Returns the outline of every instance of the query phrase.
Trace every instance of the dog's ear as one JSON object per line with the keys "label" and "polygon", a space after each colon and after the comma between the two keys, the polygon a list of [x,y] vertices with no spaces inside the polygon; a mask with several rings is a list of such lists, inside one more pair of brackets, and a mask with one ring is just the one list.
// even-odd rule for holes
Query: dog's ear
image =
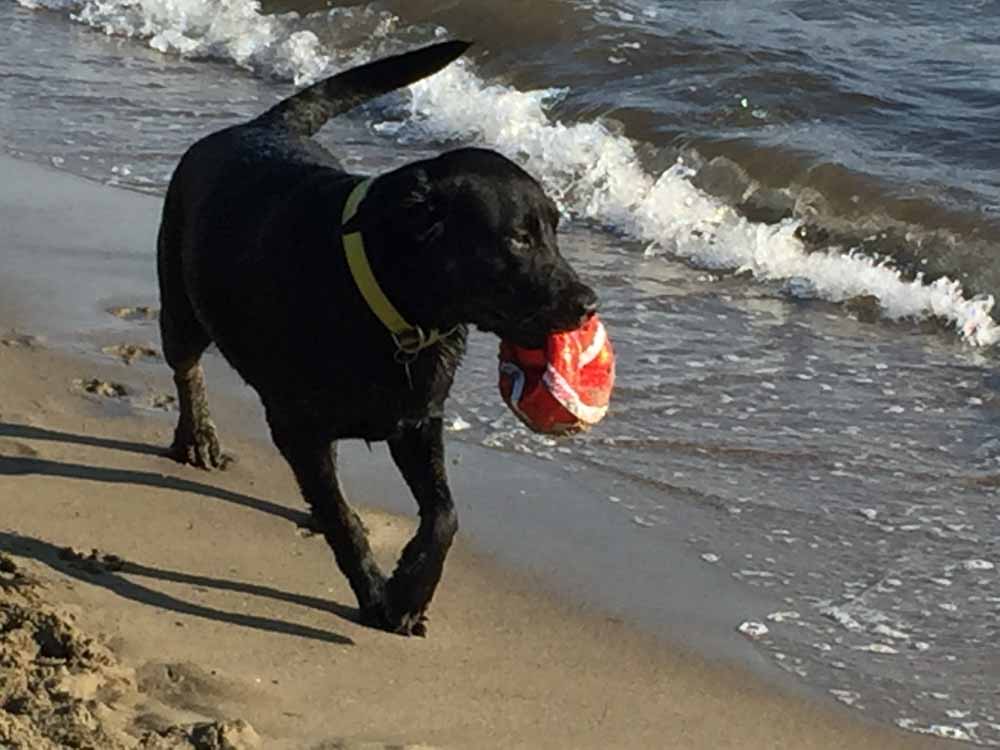
{"label": "dog's ear", "polygon": [[408,166],[378,178],[356,214],[341,227],[344,234],[360,231],[386,232],[398,240],[423,246],[434,243],[444,234],[444,209],[440,196],[436,194],[431,180],[426,170],[418,167]]}
{"label": "dog's ear", "polygon": [[444,208],[440,195],[436,194],[428,172],[422,168],[405,170],[405,177],[400,186],[399,203],[400,212],[393,212],[404,232],[412,237],[422,246],[429,245],[440,239],[444,231]]}

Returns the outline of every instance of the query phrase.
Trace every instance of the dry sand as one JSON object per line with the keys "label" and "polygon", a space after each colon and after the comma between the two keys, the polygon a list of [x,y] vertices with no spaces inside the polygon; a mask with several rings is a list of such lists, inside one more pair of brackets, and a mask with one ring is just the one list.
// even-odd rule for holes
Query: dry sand
{"label": "dry sand", "polygon": [[[610,618],[543,593],[530,578],[504,570],[459,544],[432,609],[428,639],[403,638],[358,626],[352,597],[321,538],[312,534],[289,472],[266,442],[227,434],[240,462],[223,474],[178,466],[158,454],[169,438],[172,415],[135,405],[152,403],[167,381],[166,374],[150,376],[109,355],[102,363],[52,350],[28,335],[7,335],[0,347],[0,551],[0,741],[0,746],[19,748],[381,748],[385,747],[552,748],[916,748],[949,744],[862,723],[855,712],[778,689],[736,665],[711,662]],[[388,566],[412,526],[411,520],[365,509],[364,516],[384,565]],[[88,388],[94,382],[125,383],[125,397],[115,388]],[[220,424],[230,408],[222,399]],[[488,490],[476,502],[490,502]]]}

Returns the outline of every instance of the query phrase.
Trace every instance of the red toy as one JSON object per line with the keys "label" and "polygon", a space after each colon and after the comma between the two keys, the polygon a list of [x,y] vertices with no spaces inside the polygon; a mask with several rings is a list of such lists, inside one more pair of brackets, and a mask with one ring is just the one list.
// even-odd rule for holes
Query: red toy
{"label": "red toy", "polygon": [[500,343],[499,385],[502,397],[514,413],[533,431],[549,434],[567,434],[586,429],[600,421],[606,414],[614,382],[615,370],[613,350],[603,325],[595,314],[582,326],[574,331],[549,335],[544,349],[526,349],[504,341]]}

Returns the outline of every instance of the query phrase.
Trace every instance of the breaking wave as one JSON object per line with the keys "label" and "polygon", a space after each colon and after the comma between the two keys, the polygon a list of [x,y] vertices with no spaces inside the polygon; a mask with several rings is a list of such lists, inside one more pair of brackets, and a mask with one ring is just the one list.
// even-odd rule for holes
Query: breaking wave
{"label": "breaking wave", "polygon": [[[969,344],[987,346],[1000,339],[1000,329],[991,315],[995,300],[989,295],[968,296],[959,280],[942,275],[931,281],[920,274],[906,275],[888,259],[837,249],[814,251],[801,240],[802,220],[792,217],[768,224],[747,219],[731,205],[695,186],[696,170],[682,158],[660,173],[650,173],[640,159],[634,142],[601,121],[560,123],[551,113],[563,92],[555,89],[524,90],[485,81],[470,62],[463,61],[412,87],[408,111],[403,118],[374,123],[375,130],[389,137],[473,140],[488,145],[527,166],[568,215],[593,221],[626,238],[644,244],[648,254],[669,254],[706,269],[743,271],[762,281],[791,280],[785,287],[791,294],[840,302],[861,296],[877,297],[882,316],[892,319],[933,317],[947,322]],[[72,19],[108,34],[136,38],[161,52],[191,59],[222,59],[259,74],[302,85],[395,48],[448,35],[445,28],[413,29],[390,13],[363,7],[330,9],[302,16],[296,13],[266,15],[255,0],[17,0],[24,7],[67,13]],[[358,47],[356,41],[361,26],[367,41]]]}

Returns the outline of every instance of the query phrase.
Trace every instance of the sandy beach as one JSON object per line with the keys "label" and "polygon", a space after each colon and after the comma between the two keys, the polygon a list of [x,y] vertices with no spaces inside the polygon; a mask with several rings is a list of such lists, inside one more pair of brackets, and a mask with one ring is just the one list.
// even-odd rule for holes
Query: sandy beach
{"label": "sandy beach", "polygon": [[[359,626],[352,597],[321,538],[313,534],[290,472],[267,441],[252,399],[216,357],[208,364],[217,420],[237,463],[223,474],[179,466],[160,455],[174,427],[169,372],[158,358],[154,318],[152,237],[158,199],[116,191],[36,166],[4,159],[0,192],[0,334],[0,624],[0,745],[15,748],[262,748],[291,749],[413,747],[498,748],[915,748],[951,744],[870,724],[832,701],[803,694],[756,665],[724,614],[728,584],[680,563],[677,571],[646,571],[638,552],[633,577],[605,563],[602,550],[623,540],[599,538],[599,523],[559,535],[559,519],[546,517],[543,504],[585,491],[555,467],[462,444],[451,448],[460,516],[467,523],[432,608],[428,639],[403,638]],[[347,487],[360,508],[384,567],[390,567],[414,519],[377,508],[407,511],[409,504],[381,446],[368,455],[363,447],[347,451]],[[656,575],[673,594],[655,607],[616,607]],[[566,570],[566,549],[581,544],[594,548],[581,569]],[[46,264],[90,263],[87,275],[45,273]]]}

